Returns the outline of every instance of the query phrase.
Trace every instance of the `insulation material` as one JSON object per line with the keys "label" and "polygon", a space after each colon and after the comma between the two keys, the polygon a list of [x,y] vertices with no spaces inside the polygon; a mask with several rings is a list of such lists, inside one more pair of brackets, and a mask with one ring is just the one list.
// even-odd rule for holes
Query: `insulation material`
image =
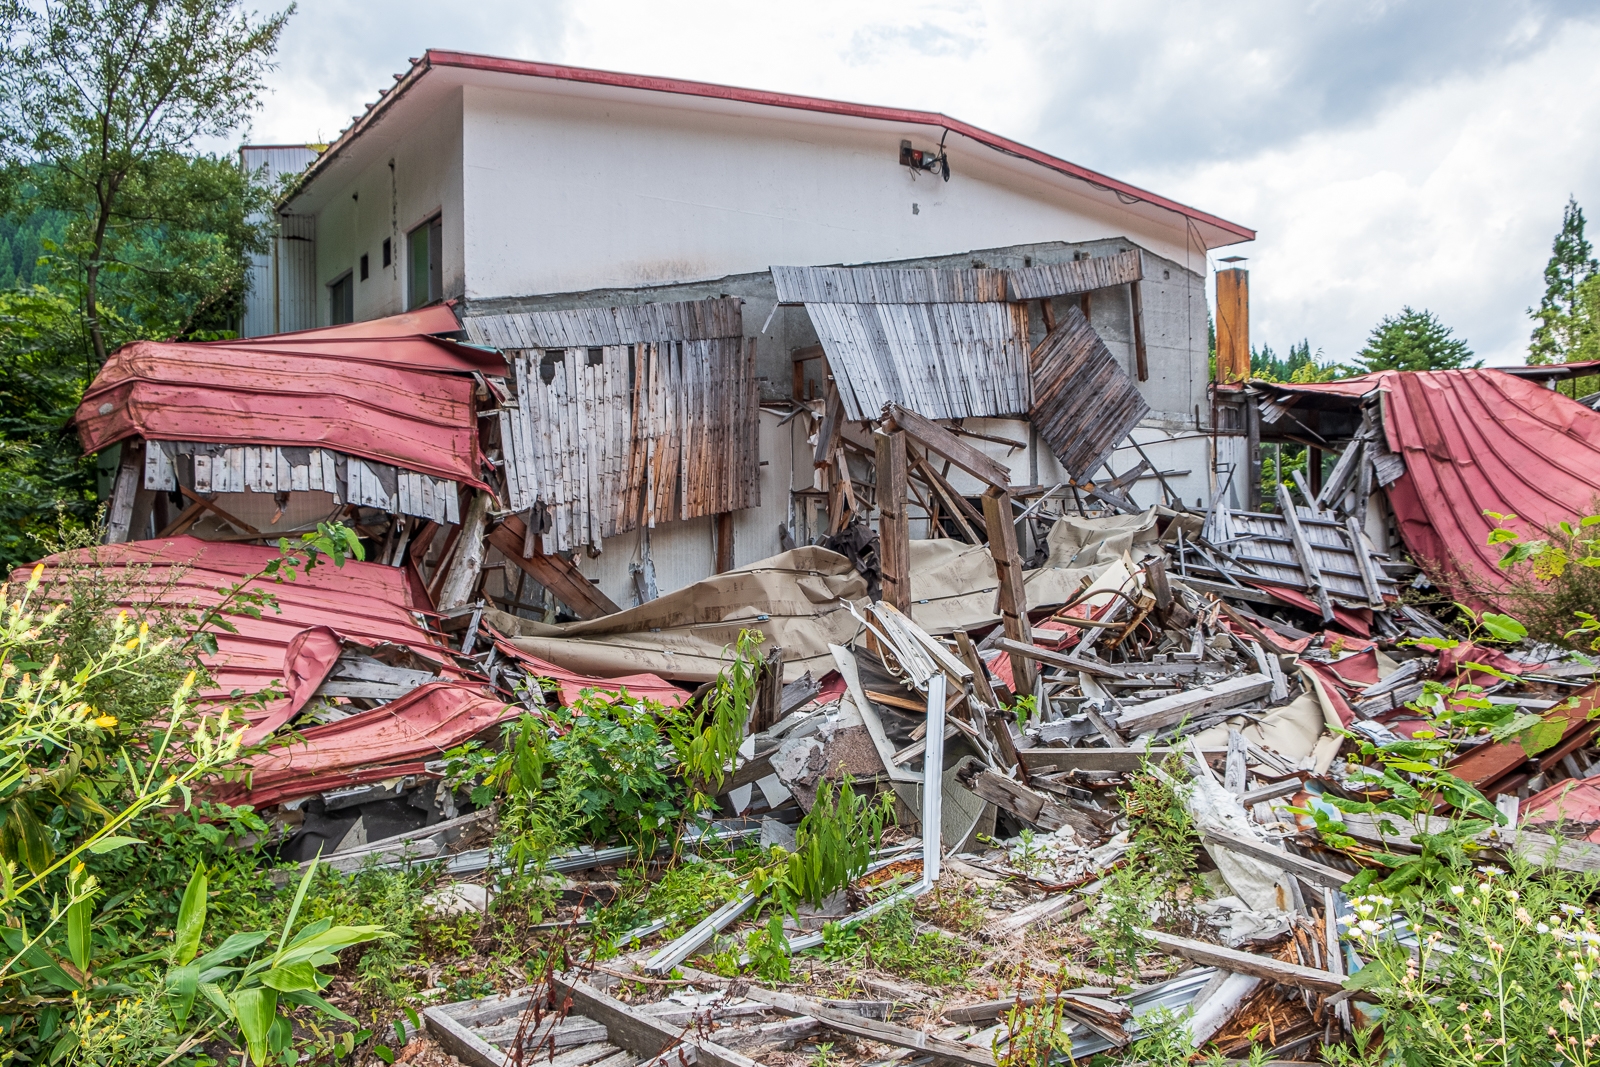
{"label": "insulation material", "polygon": [[[1230,889],[1252,910],[1264,913],[1287,911],[1293,908],[1294,894],[1290,875],[1266,862],[1207,842],[1205,846]],[[1198,826],[1241,838],[1270,843],[1236,797],[1227,791],[1204,760],[1197,758],[1191,761],[1197,767],[1190,782],[1174,784]]]}
{"label": "insulation material", "polygon": [[729,661],[741,629],[755,630],[784,650],[784,679],[791,682],[809,670],[818,677],[833,669],[828,644],[848,644],[861,628],[843,600],[860,604],[866,596],[866,581],[838,554],[813,546],[795,549],[697,583],[637,607],[595,620],[557,625],[544,625],[493,611],[485,615],[521,651],[574,671],[606,677],[644,672],[679,681],[700,682],[712,680]]}
{"label": "insulation material", "polygon": [[1078,308],[1069,305],[1057,326],[1046,337],[1031,357],[1032,397],[1030,417],[1039,434],[1072,478],[1087,482],[1109,456],[1114,446],[1148,414],[1150,408],[1122,367]]}

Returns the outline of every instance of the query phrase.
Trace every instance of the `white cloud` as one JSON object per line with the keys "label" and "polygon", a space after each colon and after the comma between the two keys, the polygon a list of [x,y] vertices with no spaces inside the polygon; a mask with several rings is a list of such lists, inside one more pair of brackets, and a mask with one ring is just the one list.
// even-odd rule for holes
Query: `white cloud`
{"label": "white cloud", "polygon": [[1530,326],[1525,310],[1543,293],[1542,270],[1568,194],[1600,208],[1600,71],[1588,60],[1600,46],[1600,27],[1574,27],[1539,51],[1485,76],[1453,77],[1410,94],[1361,124],[1331,131],[1309,131],[1292,144],[1192,168],[1174,164],[1138,175],[1146,183],[1258,228],[1261,239],[1250,247],[1254,338],[1282,350],[1303,336],[1338,360],[1352,357],[1379,318],[1406,305],[1430,308],[1491,363],[1521,363]]}

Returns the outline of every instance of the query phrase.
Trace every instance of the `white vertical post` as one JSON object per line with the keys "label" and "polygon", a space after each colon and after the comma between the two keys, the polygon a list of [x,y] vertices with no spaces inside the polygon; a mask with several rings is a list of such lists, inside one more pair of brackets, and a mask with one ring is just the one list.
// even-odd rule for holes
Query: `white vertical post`
{"label": "white vertical post", "polygon": [[923,844],[923,883],[930,888],[936,884],[939,877],[941,856],[942,788],[945,727],[946,678],[942,671],[936,671],[928,682],[927,724],[921,820],[921,833]]}

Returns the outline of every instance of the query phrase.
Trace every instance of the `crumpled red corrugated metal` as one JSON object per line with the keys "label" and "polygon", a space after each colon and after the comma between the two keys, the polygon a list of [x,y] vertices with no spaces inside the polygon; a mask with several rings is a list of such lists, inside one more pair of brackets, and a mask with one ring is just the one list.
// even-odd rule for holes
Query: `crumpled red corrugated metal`
{"label": "crumpled red corrugated metal", "polygon": [[333,723],[307,728],[293,741],[250,758],[246,764],[249,773],[242,781],[222,784],[215,792],[217,799],[230,803],[249,803],[259,808],[333,789],[425,772],[424,764],[479,733],[521,713],[522,709],[458,683],[435,681],[389,703]]}
{"label": "crumpled red corrugated metal", "polygon": [[689,698],[688,693],[655,674],[642,673],[606,678],[598,678],[577,673],[558,666],[517,648],[507,640],[497,638],[496,643],[502,653],[511,657],[534,675],[554,681],[560,689],[562,702],[569,705],[575,702],[584,690],[590,689],[613,694],[625,691],[632,697],[649,699],[670,707],[680,706]]}
{"label": "crumpled red corrugated metal", "polygon": [[137,341],[114,352],[87,391],[74,419],[85,451],[96,452],[127,438],[256,445],[321,447],[439,477],[481,486],[473,379],[461,371],[480,370],[488,352],[432,338],[419,336],[395,339],[230,342],[226,344],[174,344]]}
{"label": "crumpled red corrugated metal", "polygon": [[[452,309],[453,300],[382,318],[368,320],[248,339],[252,343],[262,339],[357,338],[394,338],[459,332],[461,326]],[[227,341],[216,344],[232,344],[237,342]]]}
{"label": "crumpled red corrugated metal", "polygon": [[[416,614],[426,605],[404,569],[350,560],[339,568],[325,561],[308,573],[302,571],[294,582],[255,581],[247,590],[272,594],[278,609],[264,608],[260,618],[234,614],[227,617],[238,633],[216,632],[217,654],[203,658],[217,685],[201,696],[217,700],[235,691],[253,695],[280,681],[286,695],[250,712],[250,743],[269,735],[299,711],[328,674],[338,656],[340,638],[369,646],[387,643],[403,646],[441,665],[443,678],[465,683],[467,676],[455,666],[441,642],[420,625]],[[93,566],[106,572],[137,570],[125,604],[191,605],[200,610],[219,604],[225,591],[278,556],[276,548],[182,537],[100,546],[46,558],[45,582],[66,565]]]}
{"label": "crumpled red corrugated metal", "polygon": [[1484,511],[1518,515],[1512,526],[1527,537],[1539,537],[1544,527],[1589,513],[1600,494],[1600,413],[1533,382],[1491,368],[1419,372],[1388,371],[1338,382],[1274,385],[1280,391],[1359,396],[1375,388],[1383,391],[1383,423],[1389,447],[1403,458],[1407,472],[1386,491],[1404,543],[1416,560],[1429,564],[1439,580],[1465,576],[1451,591],[1458,598],[1482,606],[1472,589],[1503,589],[1508,577],[1497,566],[1499,551],[1486,543],[1493,524]]}

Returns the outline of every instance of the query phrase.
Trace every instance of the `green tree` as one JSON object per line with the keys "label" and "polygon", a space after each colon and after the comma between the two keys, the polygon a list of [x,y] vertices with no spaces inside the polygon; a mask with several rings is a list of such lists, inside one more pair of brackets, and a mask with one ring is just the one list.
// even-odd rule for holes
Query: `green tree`
{"label": "green tree", "polygon": [[259,20],[237,0],[46,0],[36,7],[14,2],[0,9],[0,99],[12,192],[32,182],[28,207],[60,210],[73,216],[60,253],[78,270],[87,334],[98,365],[110,352],[103,304],[109,275],[128,281],[123,312],[146,322],[165,296],[209,279],[177,322],[163,323],[184,332],[225,294],[242,292],[244,246],[256,243],[244,221],[260,202],[248,202],[252,183],[224,158],[194,154],[198,139],[227,136],[244,126],[255,107],[290,9]]}
{"label": "green tree", "polygon": [[1595,259],[1585,233],[1585,216],[1574,198],[1570,198],[1563,212],[1562,226],[1552,242],[1552,253],[1544,272],[1546,291],[1537,309],[1529,308],[1529,315],[1538,322],[1531,335],[1527,363],[1532,364],[1553,364],[1594,357],[1580,354],[1599,346],[1600,319],[1595,318],[1595,292],[1585,292],[1586,285],[1600,270],[1600,262]]}
{"label": "green tree", "polygon": [[[1451,329],[1443,324],[1427,309],[1418,311],[1406,306],[1398,316],[1385,316],[1371,333],[1355,364],[1344,369],[1360,374],[1383,370],[1414,371],[1456,369],[1466,366],[1473,353],[1464,340],[1453,337]],[[1470,366],[1481,366],[1481,360]]]}
{"label": "green tree", "polygon": [[1308,338],[1291,345],[1287,358],[1279,357],[1270,346],[1263,346],[1260,350],[1252,348],[1252,377],[1275,382],[1314,382],[1330,380],[1338,374],[1338,368],[1321,364],[1322,352],[1319,348],[1314,355],[1311,351]]}

